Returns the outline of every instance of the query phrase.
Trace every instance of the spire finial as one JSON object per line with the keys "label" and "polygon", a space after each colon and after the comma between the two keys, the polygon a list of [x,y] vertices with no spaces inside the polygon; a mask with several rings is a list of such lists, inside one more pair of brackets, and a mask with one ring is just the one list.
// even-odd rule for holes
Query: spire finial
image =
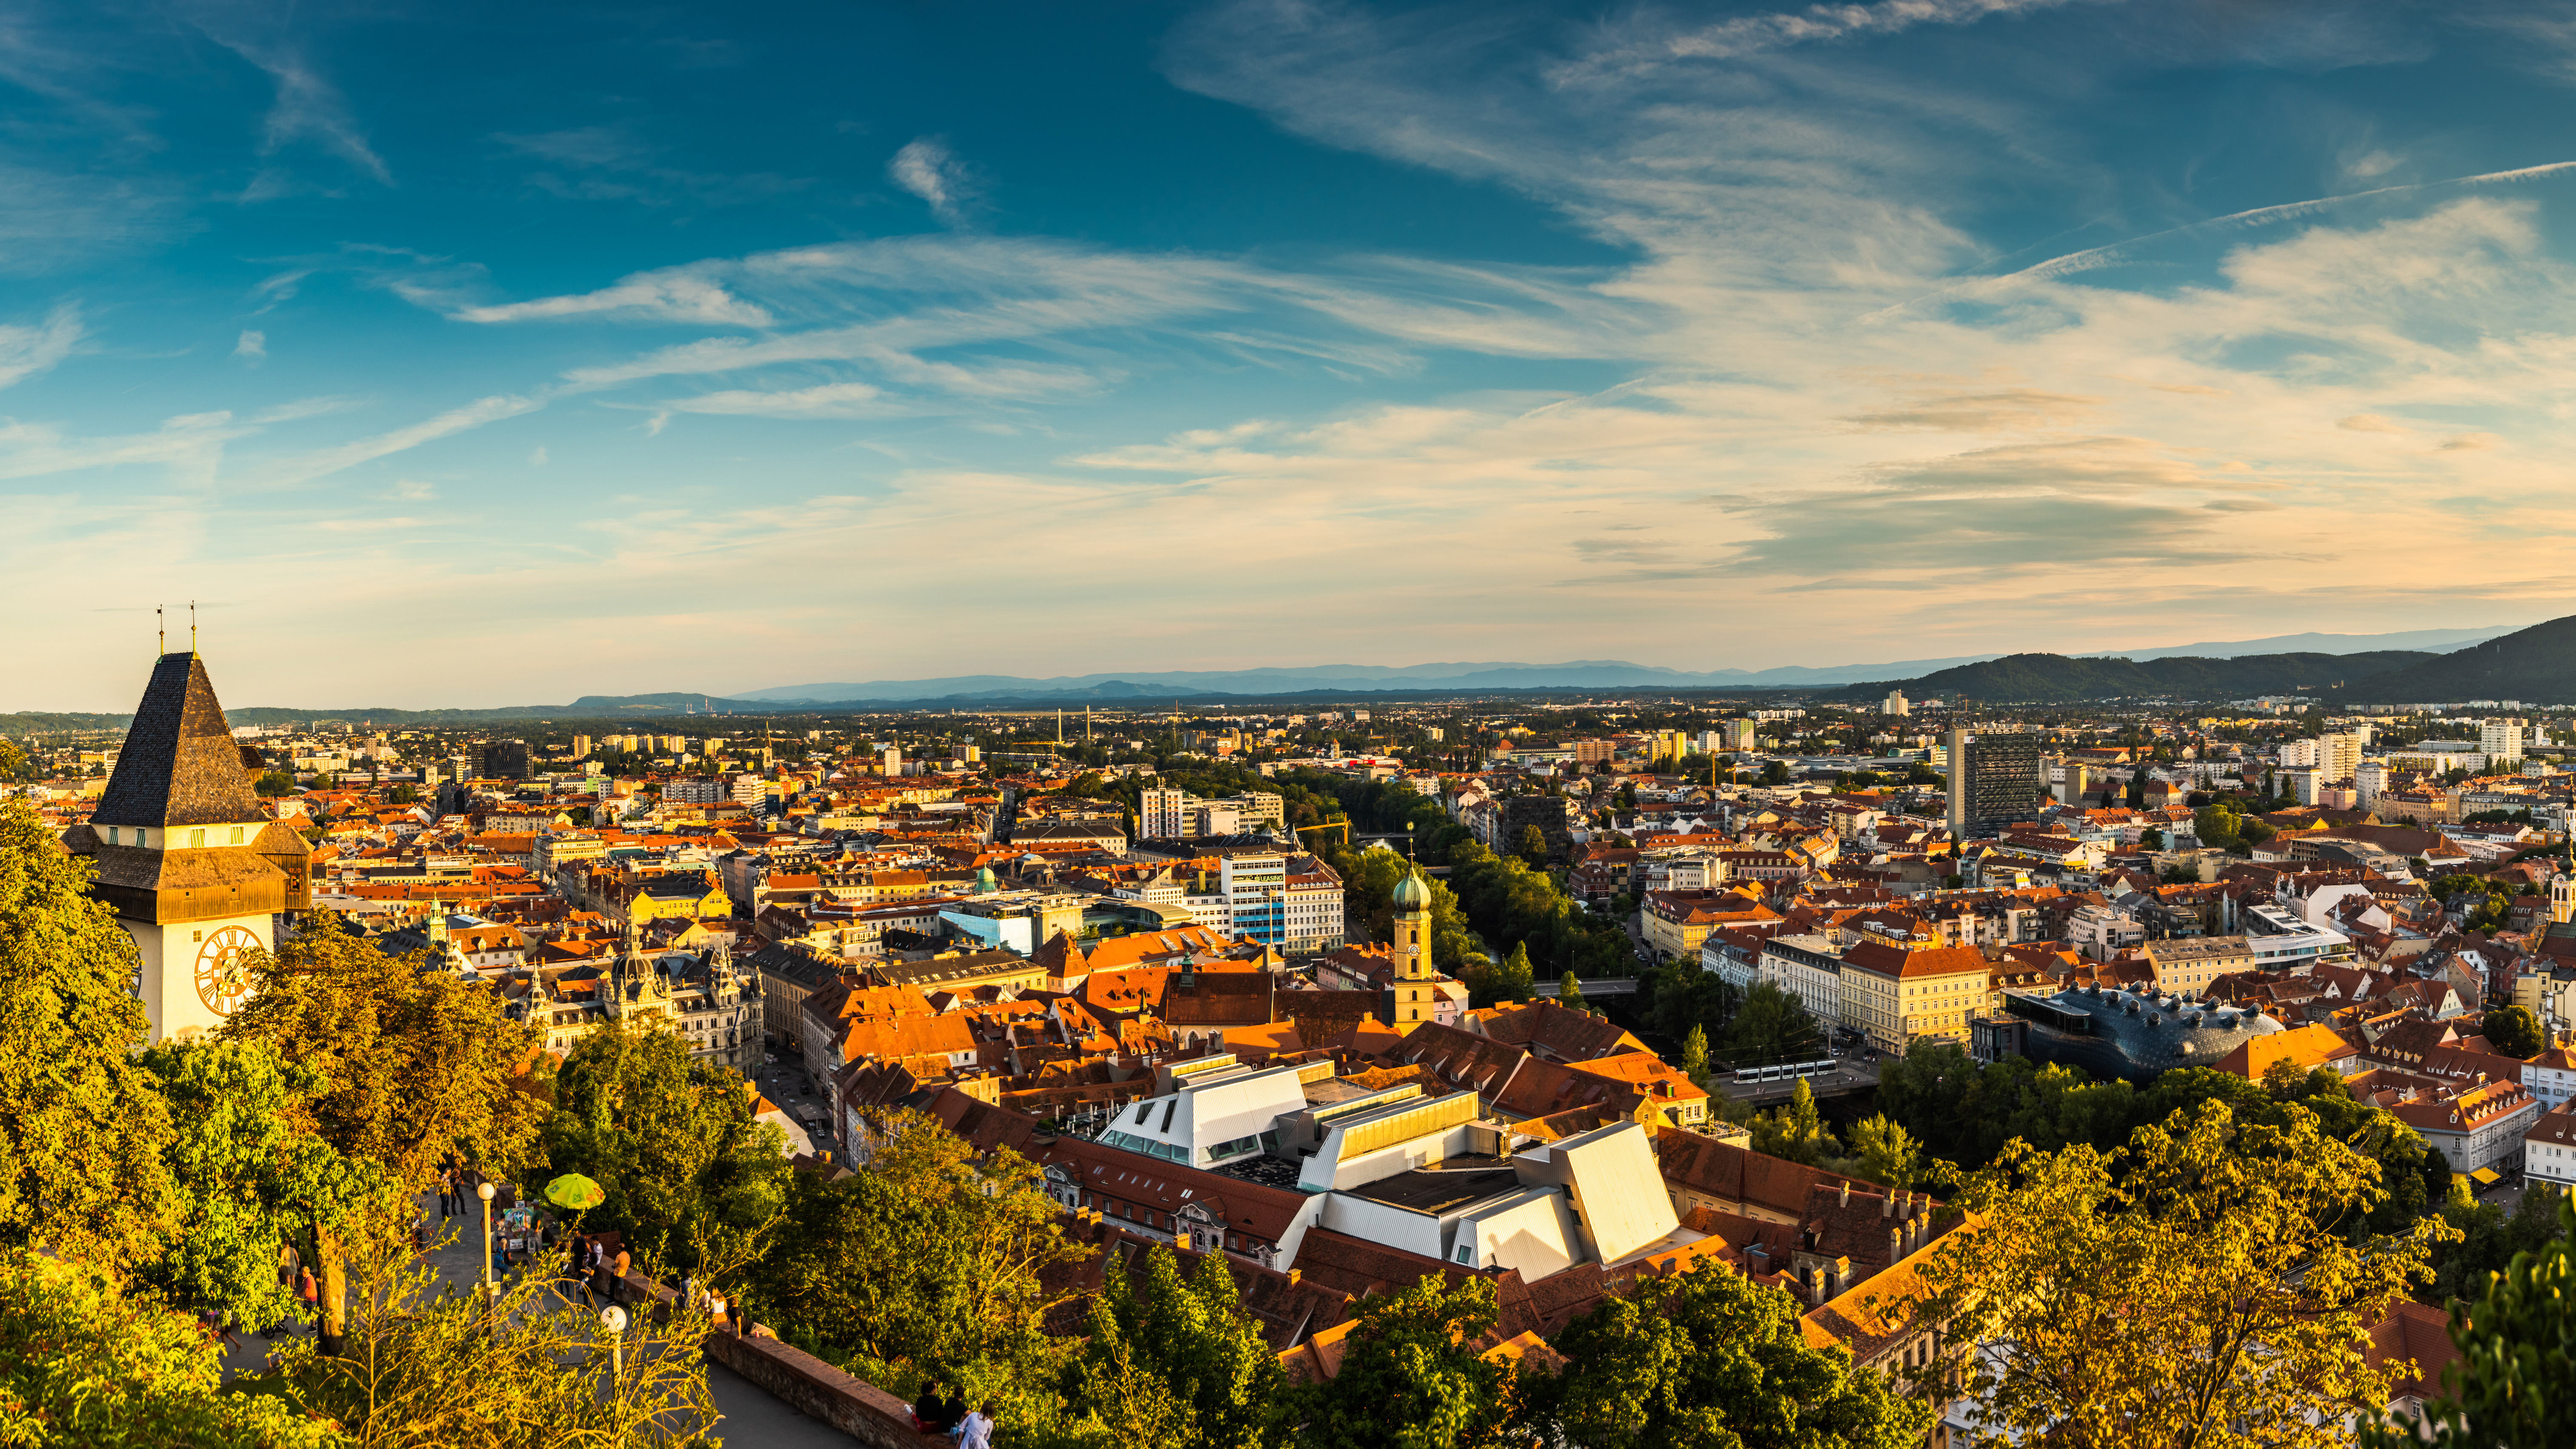
{"label": "spire finial", "polygon": [[156,653],[166,653],[166,617],[163,607],[156,606],[155,610],[156,620],[156,631],[159,643]]}
{"label": "spire finial", "polygon": [[191,652],[192,659],[197,656],[197,636],[196,605],[192,599],[189,605],[190,618]]}

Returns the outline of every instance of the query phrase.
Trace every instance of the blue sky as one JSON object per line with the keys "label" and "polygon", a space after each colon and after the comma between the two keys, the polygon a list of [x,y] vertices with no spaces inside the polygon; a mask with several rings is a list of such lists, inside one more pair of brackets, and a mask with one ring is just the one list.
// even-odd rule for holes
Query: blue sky
{"label": "blue sky", "polygon": [[953,673],[1614,657],[1699,669],[2531,621],[2569,612],[2567,421],[2576,404],[2576,6],[2160,0],[1890,0],[1809,8],[1244,3],[1198,6],[18,6],[0,44],[0,616],[10,623],[3,708],[125,708],[140,685],[153,604],[204,600],[209,654],[233,703],[463,705]]}

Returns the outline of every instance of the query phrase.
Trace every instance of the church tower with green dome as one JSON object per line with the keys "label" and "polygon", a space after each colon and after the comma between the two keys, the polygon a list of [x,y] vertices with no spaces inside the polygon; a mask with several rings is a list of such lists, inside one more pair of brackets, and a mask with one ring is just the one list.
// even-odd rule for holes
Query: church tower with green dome
{"label": "church tower with green dome", "polygon": [[1430,958],[1431,896],[1427,883],[1416,868],[1410,868],[1392,892],[1392,982],[1389,1001],[1390,1024],[1416,1023],[1434,1019],[1436,1004],[1433,985],[1436,977]]}
{"label": "church tower with green dome", "polygon": [[2571,840],[2568,854],[2550,880],[2547,891],[2550,921],[2555,924],[2566,924],[2576,919],[2576,840]]}

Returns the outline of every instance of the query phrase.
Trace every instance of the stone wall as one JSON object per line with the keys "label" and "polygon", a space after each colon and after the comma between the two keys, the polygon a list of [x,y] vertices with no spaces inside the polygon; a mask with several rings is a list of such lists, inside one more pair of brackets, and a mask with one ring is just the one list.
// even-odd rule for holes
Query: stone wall
{"label": "stone wall", "polygon": [[[773,1337],[758,1324],[745,1336],[720,1328],[703,1344],[706,1355],[807,1417],[826,1423],[873,1449],[945,1449],[950,1441],[916,1431],[907,1402]],[[666,1305],[676,1297],[671,1289],[637,1274],[624,1279],[629,1304],[649,1299]]]}

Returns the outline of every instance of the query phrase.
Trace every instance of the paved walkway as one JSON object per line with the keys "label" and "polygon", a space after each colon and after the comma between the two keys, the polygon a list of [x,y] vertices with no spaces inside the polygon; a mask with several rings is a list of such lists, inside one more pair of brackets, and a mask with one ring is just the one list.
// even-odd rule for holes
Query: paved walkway
{"label": "paved walkway", "polygon": [[[820,1421],[805,1417],[724,1366],[707,1363],[710,1394],[722,1418],[714,1439],[729,1449],[849,1449],[858,1442]],[[465,1289],[479,1283],[479,1221],[471,1216],[455,1220],[457,1241],[428,1251],[442,1283]],[[237,1346],[225,1352],[227,1374],[255,1372],[267,1365],[271,1346],[255,1334],[243,1333]],[[426,1194],[419,1200],[432,1225],[433,1238],[441,1235],[435,1194]]]}

